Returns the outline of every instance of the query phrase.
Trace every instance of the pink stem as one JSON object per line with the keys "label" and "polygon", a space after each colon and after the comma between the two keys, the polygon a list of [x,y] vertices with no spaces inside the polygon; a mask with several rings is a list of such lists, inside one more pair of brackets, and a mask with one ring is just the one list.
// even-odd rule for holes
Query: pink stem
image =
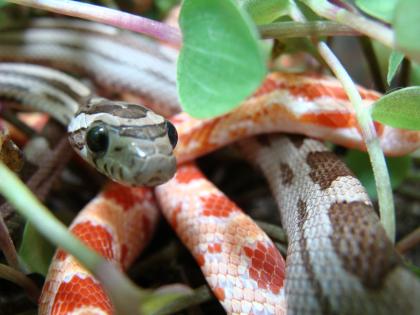
{"label": "pink stem", "polygon": [[182,37],[179,30],[166,24],[149,19],[124,12],[104,7],[68,0],[12,0],[8,2],[33,7],[39,9],[43,9],[65,15],[73,16],[106,24],[144,34],[165,42],[171,43],[180,46],[182,41]]}

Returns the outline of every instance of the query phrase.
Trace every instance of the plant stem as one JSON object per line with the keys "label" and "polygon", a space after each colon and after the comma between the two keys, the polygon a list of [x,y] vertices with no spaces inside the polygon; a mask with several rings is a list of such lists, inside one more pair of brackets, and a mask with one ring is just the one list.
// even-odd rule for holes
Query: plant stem
{"label": "plant stem", "polygon": [[369,37],[377,40],[387,46],[395,49],[394,33],[392,29],[380,23],[365,17],[357,13],[351,12],[343,8],[337,6],[326,0],[301,0],[306,4],[317,14],[323,17],[346,25]]}
{"label": "plant stem", "polygon": [[372,166],[377,190],[378,194],[378,198],[381,221],[388,236],[391,241],[395,242],[395,214],[392,190],[389,176],[384,155],[377,137],[373,122],[367,109],[363,106],[361,97],[354,83],[340,62],[330,49],[325,43],[321,42],[318,45],[318,50],[335,75],[341,82],[354,108],[355,112],[369,156]]}
{"label": "plant stem", "polygon": [[173,302],[158,310],[154,315],[167,315],[176,313],[181,311],[187,308],[203,303],[212,299],[212,294],[206,285],[204,285],[194,290],[193,294],[183,297],[181,297]]}
{"label": "plant stem", "polygon": [[32,7],[62,14],[99,22],[151,36],[156,39],[177,45],[180,45],[182,40],[181,33],[177,29],[163,23],[149,19],[113,9],[76,1],[66,0],[9,0],[9,2]]}
{"label": "plant stem", "polygon": [[419,227],[407,235],[401,240],[396,244],[396,249],[402,254],[406,253],[409,250],[420,244],[420,227]]}
{"label": "plant stem", "polygon": [[[22,216],[26,217],[31,224],[50,241],[72,255],[78,260],[101,281],[104,286],[119,314],[137,314],[133,307],[129,308],[130,312],[125,311],[131,305],[139,305],[140,290],[133,285],[130,280],[123,275],[117,268],[90,249],[66,229],[66,228],[60,221],[56,219],[46,207],[40,203],[32,193],[19,179],[16,175],[12,172],[0,161],[0,192],[16,209]],[[117,296],[119,300],[114,300]],[[134,300],[128,298],[133,298],[135,294]]]}
{"label": "plant stem", "polygon": [[19,261],[17,252],[13,242],[11,238],[7,227],[4,221],[1,212],[0,214],[0,249],[4,256],[8,264],[12,267],[17,270],[19,270]]}
{"label": "plant stem", "polygon": [[33,302],[37,302],[40,294],[40,291],[33,281],[24,274],[4,264],[0,264],[0,279],[5,279],[16,284],[24,289]]}
{"label": "plant stem", "polygon": [[100,256],[90,250],[79,240],[72,235],[61,222],[57,220],[45,206],[41,204],[27,187],[20,181],[16,175],[12,172],[2,163],[0,163],[0,193],[4,195],[9,202],[16,208],[19,213],[25,217],[47,238],[53,243],[61,247],[68,252],[72,254],[82,263],[87,266],[89,270],[94,270],[102,259]]}
{"label": "plant stem", "polygon": [[353,36],[360,35],[360,33],[351,28],[346,26],[339,23],[326,21],[311,21],[307,22],[277,22],[265,25],[258,26],[258,29],[262,38],[289,38],[294,37],[315,36]]}

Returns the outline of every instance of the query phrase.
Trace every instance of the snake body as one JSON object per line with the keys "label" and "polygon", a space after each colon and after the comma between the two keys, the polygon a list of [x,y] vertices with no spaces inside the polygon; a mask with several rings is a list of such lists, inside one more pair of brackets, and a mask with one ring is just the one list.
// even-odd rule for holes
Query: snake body
{"label": "snake body", "polygon": [[[119,185],[115,183],[110,183],[103,189],[101,193],[88,204],[72,223],[69,229],[91,248],[97,251],[106,258],[112,261],[121,268],[127,268],[151,238],[159,216],[159,211],[153,195],[153,191],[149,188],[133,188]],[[39,304],[39,314],[112,314],[112,304],[97,280],[88,272],[70,255],[59,249],[53,258],[54,262],[50,267],[48,277],[44,285]]]}
{"label": "snake body", "polygon": [[41,18],[32,20],[25,26],[7,29],[0,32],[0,60],[9,61],[34,62],[52,66],[62,70],[89,76],[101,88],[101,92],[112,91],[111,96],[118,92],[131,93],[140,98],[142,103],[149,107],[160,105],[160,110],[168,109],[169,113],[176,111],[180,107],[176,90],[176,60],[178,53],[176,49],[158,44],[142,36],[119,30],[113,27],[79,20]]}
{"label": "snake body", "polygon": [[363,187],[345,165],[319,141],[299,136],[266,135],[240,141],[239,145],[244,155],[261,168],[269,183],[280,209],[283,224],[288,236],[288,244],[285,290],[287,301],[288,314],[417,314],[420,310],[420,306],[415,297],[420,288],[420,282],[402,266],[401,259],[388,239],[382,226]]}
{"label": "snake body", "polygon": [[[194,165],[180,166],[177,176],[156,190],[159,203],[166,217],[195,256],[216,296],[229,314],[286,314],[317,314],[393,314],[397,313],[416,314],[420,312],[420,305],[415,298],[415,292],[419,290],[419,281],[402,267],[401,261],[386,236],[361,185],[342,163],[316,141],[292,138],[260,136],[256,139],[245,139],[240,145],[267,175],[281,212],[282,222],[288,234],[290,245],[288,251],[285,283],[282,273],[284,262],[265,235],[211,184],[206,181]],[[262,133],[282,131],[314,135],[351,147],[364,148],[354,115],[342,89],[336,80],[326,76],[274,74],[269,75],[260,89],[237,109],[223,116],[207,120],[196,120],[182,113],[170,118],[179,133],[179,142],[175,151],[178,160],[186,162],[239,139]],[[148,207],[141,207],[142,200],[125,203],[125,197],[132,201],[133,188],[118,186],[118,193],[111,198],[105,193],[100,196],[101,202],[93,201],[77,218],[70,229],[82,239],[86,230],[81,227],[91,224],[89,231],[98,230],[90,244],[93,248],[126,268],[125,251],[135,252],[143,245],[138,242],[128,249],[122,249],[129,245],[122,236],[127,232],[136,235],[139,222],[129,220],[121,227],[119,215],[136,208],[139,213],[134,216],[146,217],[154,204],[153,198],[147,196]],[[40,314],[110,314],[112,307],[103,293],[87,298],[86,292],[95,292],[99,285],[93,277],[80,269],[69,256],[58,251],[52,264],[41,299]],[[419,147],[420,133],[395,129],[377,124],[377,129],[383,149],[390,155],[403,154]],[[378,97],[378,93],[359,88],[367,107]],[[152,231],[154,220],[149,219],[148,231]],[[284,152],[277,146],[285,143]],[[25,60],[30,54],[24,53],[21,57]],[[128,204],[126,209],[120,202]]]}

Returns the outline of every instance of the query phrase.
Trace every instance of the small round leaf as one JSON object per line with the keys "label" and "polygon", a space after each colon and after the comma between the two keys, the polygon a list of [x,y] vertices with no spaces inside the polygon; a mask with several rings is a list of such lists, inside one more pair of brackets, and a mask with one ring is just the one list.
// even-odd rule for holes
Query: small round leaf
{"label": "small round leaf", "polygon": [[393,92],[382,97],[377,101],[375,103],[373,107],[372,116],[374,120],[393,127],[398,128],[414,130],[420,130],[420,87],[408,87]]}
{"label": "small round leaf", "polygon": [[237,7],[233,0],[185,0],[181,9],[180,22],[184,41],[178,62],[178,89],[183,109],[193,116],[201,118],[211,117],[225,113],[241,103],[246,97],[250,96],[261,83],[266,73],[264,54],[260,47],[255,26],[246,13]]}

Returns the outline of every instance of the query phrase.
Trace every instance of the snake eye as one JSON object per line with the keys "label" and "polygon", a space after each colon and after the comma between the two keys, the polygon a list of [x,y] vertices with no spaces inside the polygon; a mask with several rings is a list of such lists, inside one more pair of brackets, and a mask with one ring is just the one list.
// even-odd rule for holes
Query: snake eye
{"label": "snake eye", "polygon": [[103,153],[107,150],[109,142],[108,132],[106,128],[103,126],[94,126],[87,132],[86,137],[86,142],[88,147],[92,152],[97,153]]}
{"label": "snake eye", "polygon": [[171,144],[174,149],[176,145],[178,140],[178,134],[175,127],[174,126],[171,122],[167,121],[167,126],[168,136]]}

